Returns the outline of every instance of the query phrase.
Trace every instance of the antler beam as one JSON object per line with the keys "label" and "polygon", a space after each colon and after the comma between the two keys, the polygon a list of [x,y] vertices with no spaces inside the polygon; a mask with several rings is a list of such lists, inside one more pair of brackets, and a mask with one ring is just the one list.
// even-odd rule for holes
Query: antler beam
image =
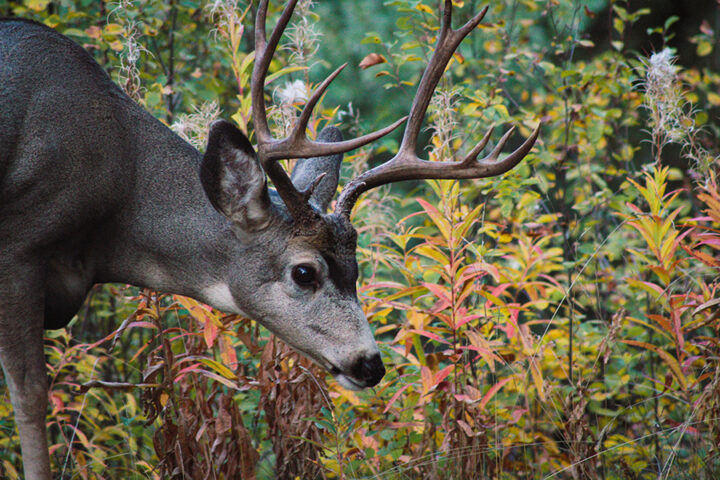
{"label": "antler beam", "polygon": [[424,72],[412,105],[401,144],[396,155],[385,163],[356,177],[345,186],[337,202],[335,213],[349,217],[354,205],[361,194],[372,188],[393,182],[416,179],[461,179],[497,176],[513,168],[529,153],[539,134],[540,124],[522,145],[503,160],[498,161],[499,154],[506,143],[514,128],[505,133],[492,152],[481,160],[477,160],[478,155],[486,146],[492,132],[492,127],[464,160],[457,162],[433,162],[421,159],[416,154],[418,137],[425,115],[433,94],[451,57],[464,38],[481,22],[489,7],[486,7],[460,28],[456,30],[452,29],[452,0],[445,0],[442,24],[434,52]]}

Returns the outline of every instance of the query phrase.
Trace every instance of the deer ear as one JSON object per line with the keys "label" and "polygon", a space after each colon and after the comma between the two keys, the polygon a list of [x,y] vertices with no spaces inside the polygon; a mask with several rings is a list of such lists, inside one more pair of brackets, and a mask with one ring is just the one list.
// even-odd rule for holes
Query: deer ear
{"label": "deer ear", "polygon": [[[336,192],[339,179],[339,175],[343,154],[337,154],[328,156],[303,159],[298,160],[293,170],[291,179],[296,188],[301,191],[309,187],[314,183],[318,176],[324,173],[324,177],[314,190],[313,194],[310,198],[310,203],[318,210],[322,212],[326,211]],[[335,127],[327,127],[322,130],[317,139],[320,142],[330,143],[342,141],[342,133]]]}
{"label": "deer ear", "polygon": [[208,198],[214,207],[245,232],[252,232],[261,230],[267,226],[271,219],[272,211],[264,172],[250,142],[244,134],[227,120],[217,120],[210,127],[207,148],[200,167],[200,179]]}

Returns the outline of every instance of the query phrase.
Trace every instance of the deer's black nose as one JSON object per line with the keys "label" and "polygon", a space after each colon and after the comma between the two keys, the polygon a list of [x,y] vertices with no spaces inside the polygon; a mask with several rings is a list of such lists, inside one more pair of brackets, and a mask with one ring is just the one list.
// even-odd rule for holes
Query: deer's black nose
{"label": "deer's black nose", "polygon": [[380,356],[378,352],[372,355],[360,357],[355,363],[352,368],[352,374],[356,379],[365,383],[365,387],[372,387],[378,384],[385,374],[385,369]]}

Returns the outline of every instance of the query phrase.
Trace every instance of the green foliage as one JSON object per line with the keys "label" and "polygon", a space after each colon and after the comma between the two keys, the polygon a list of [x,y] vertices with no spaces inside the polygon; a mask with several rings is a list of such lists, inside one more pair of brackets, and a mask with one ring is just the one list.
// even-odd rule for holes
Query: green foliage
{"label": "green foliage", "polygon": [[[212,478],[643,478],[717,478],[720,473],[720,261],[720,194],[716,112],[720,75],[712,70],[664,65],[674,92],[649,87],[652,62],[627,48],[631,28],[652,12],[628,2],[519,1],[492,2],[485,21],[455,54],[432,105],[427,136],[431,160],[450,160],[473,147],[489,125],[514,124],[525,137],[539,121],[543,126],[536,148],[518,168],[500,178],[471,181],[426,181],[368,192],[353,212],[359,234],[360,298],[381,345],[389,374],[374,391],[355,393],[325,380],[325,373],[289,350],[253,321],[215,311],[187,298],[112,286],[95,289],[68,331],[48,332],[46,346],[51,382],[49,425],[54,470],[66,478],[181,478],[214,472]],[[201,140],[212,108],[198,118],[203,102],[215,101],[223,113],[252,135],[248,82],[253,56],[248,40],[255,9],[244,2],[206,4],[191,0],[109,2],[28,0],[0,4],[0,10],[43,21],[83,44],[141,105],[182,133],[188,125]],[[320,43],[297,58],[298,48],[282,50],[271,67],[272,90],[315,84],[338,58],[366,64],[325,98],[310,126],[311,134],[330,121],[355,132],[403,115],[434,43],[439,21],[434,1],[394,0],[357,11],[357,22],[336,21],[354,15],[358,2],[319,2],[315,13],[306,10],[294,35]],[[0,477],[20,478],[19,446],[7,395],[3,390],[0,415]],[[294,118],[303,98],[279,95],[270,119],[279,131]],[[690,37],[701,57],[712,54],[718,36],[704,21]],[[598,49],[588,32],[595,14],[606,7],[608,49]],[[456,26],[468,18],[479,2],[456,0]],[[377,161],[366,148],[346,162],[355,171]],[[672,43],[676,17],[648,31]],[[658,94],[673,93],[674,123],[663,123],[667,110]],[[393,138],[381,141],[378,157],[397,143]]]}

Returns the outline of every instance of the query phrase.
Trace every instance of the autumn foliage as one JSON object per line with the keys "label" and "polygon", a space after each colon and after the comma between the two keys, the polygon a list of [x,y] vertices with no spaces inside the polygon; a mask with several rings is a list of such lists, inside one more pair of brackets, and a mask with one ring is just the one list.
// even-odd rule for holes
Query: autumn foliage
{"label": "autumn foliage", "polygon": [[[432,160],[449,160],[466,151],[490,125],[517,125],[517,143],[542,121],[540,140],[524,162],[504,177],[473,181],[426,181],[378,189],[361,198],[352,215],[359,234],[360,300],[381,347],[388,374],[373,391],[345,391],[322,370],[290,350],[255,321],[219,312],[188,298],[121,285],[96,286],[69,329],[46,332],[51,409],[48,413],[52,466],[59,478],[311,479],[315,478],[528,479],[712,479],[720,477],[720,144],[720,76],[705,59],[717,57],[717,34],[706,21],[691,27],[691,38],[674,38],[675,16],[646,31],[658,49],[639,53],[628,46],[632,27],[653,12],[628,2],[500,1],[491,3],[486,19],[456,53],[431,105],[424,154]],[[0,12],[42,20],[85,46],[139,103],[201,149],[208,122],[221,115],[253,135],[248,84],[253,58],[250,39],[255,7],[244,1],[106,1],[0,0]],[[291,125],[312,87],[342,54],[352,58],[357,70],[325,97],[310,124],[310,137],[328,123],[365,132],[405,113],[438,27],[437,1],[397,0],[360,12],[353,2],[301,2],[283,48],[270,68],[271,122],[279,132]],[[20,478],[21,459],[7,391],[0,382],[0,478]],[[364,169],[395,147],[398,139],[390,138],[346,157],[347,171]],[[693,49],[699,65],[689,65],[670,48],[680,40]],[[480,6],[475,1],[455,1],[458,24]],[[352,11],[359,23],[346,29],[334,19]],[[592,36],[601,12],[602,39]]]}

